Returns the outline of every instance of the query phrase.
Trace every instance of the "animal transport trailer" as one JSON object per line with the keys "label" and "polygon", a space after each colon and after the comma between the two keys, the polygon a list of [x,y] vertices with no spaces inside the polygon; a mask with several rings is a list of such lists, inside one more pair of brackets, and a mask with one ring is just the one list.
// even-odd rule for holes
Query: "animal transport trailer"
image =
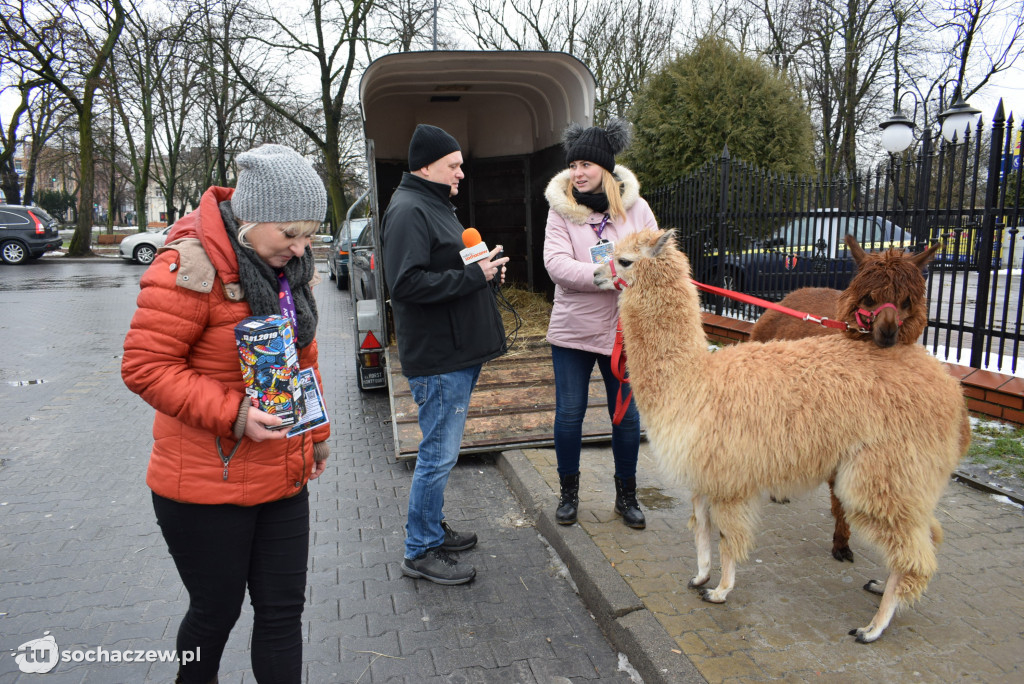
{"label": "animal transport trailer", "polygon": [[[439,126],[458,139],[463,155],[466,177],[454,202],[461,225],[477,228],[489,246],[501,244],[509,259],[506,282],[550,295],[554,289],[543,266],[543,241],[548,209],[543,193],[549,179],[566,166],[560,137],[568,123],[594,124],[595,79],[587,66],[571,55],[553,52],[433,51],[389,54],[373,62],[364,73],[358,88],[366,143],[374,244],[380,246],[380,218],[408,166],[407,150],[414,128],[421,123]],[[465,454],[553,444],[554,389],[549,346],[544,340],[518,340],[504,356],[485,364],[471,403],[461,452]],[[401,372],[382,264],[376,261],[376,297],[357,312],[359,317],[378,320],[391,409],[396,458],[415,458],[421,437],[417,421],[417,408]],[[591,403],[584,430],[584,441],[607,441],[611,434],[603,385],[599,378],[591,387]]]}

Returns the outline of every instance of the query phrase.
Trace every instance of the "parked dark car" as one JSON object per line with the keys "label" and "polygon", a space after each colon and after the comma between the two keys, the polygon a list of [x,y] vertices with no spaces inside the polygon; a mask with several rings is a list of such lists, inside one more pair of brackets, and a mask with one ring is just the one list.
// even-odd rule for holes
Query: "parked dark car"
{"label": "parked dark car", "polygon": [[58,229],[58,223],[44,210],[35,206],[27,206],[0,204],[0,257],[6,264],[18,264],[41,257],[44,253],[60,249],[62,242]]}
{"label": "parked dark car", "polygon": [[159,248],[163,246],[171,227],[170,226],[158,231],[149,231],[126,236],[119,245],[119,254],[121,258],[134,261],[140,264],[150,264],[154,259]]}
{"label": "parked dark car", "polygon": [[794,219],[773,232],[770,237],[741,251],[726,252],[720,260],[717,253],[706,255],[696,277],[703,282],[777,301],[793,290],[804,287],[846,289],[855,271],[855,264],[845,243],[845,235],[852,234],[866,251],[894,248],[908,249],[914,245],[910,234],[894,224],[877,216],[845,216],[826,211],[815,215]]}
{"label": "parked dark car", "polygon": [[364,223],[357,236],[352,243],[350,255],[351,289],[353,300],[375,299],[377,295],[374,272],[377,267],[375,248],[374,233],[369,219],[364,219]]}
{"label": "parked dark car", "polygon": [[353,235],[358,235],[369,221],[365,218],[350,218],[342,222],[341,227],[331,242],[331,248],[328,258],[328,263],[330,279],[335,280],[339,290],[345,290],[349,284],[349,272],[350,252]]}

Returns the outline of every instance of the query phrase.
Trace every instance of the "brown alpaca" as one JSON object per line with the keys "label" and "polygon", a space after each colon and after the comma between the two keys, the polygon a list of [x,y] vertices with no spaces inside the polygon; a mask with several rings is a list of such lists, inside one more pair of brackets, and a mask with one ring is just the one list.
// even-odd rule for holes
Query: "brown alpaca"
{"label": "brown alpaca", "polygon": [[736,565],[750,553],[762,491],[793,493],[812,489],[835,473],[835,494],[842,502],[851,526],[880,549],[889,572],[878,610],[868,626],[851,631],[861,643],[879,639],[897,608],[919,599],[937,567],[935,548],[942,533],[933,511],[971,437],[966,409],[959,384],[921,345],[899,345],[886,349],[841,337],[741,344],[709,353],[688,259],[675,246],[672,232],[645,231],[626,237],[615,246],[614,260],[595,271],[595,284],[607,290],[622,284],[619,305],[634,395],[653,451],[664,473],[691,489],[698,569],[689,586],[702,587],[710,579],[712,522],[720,529],[721,578],[717,588],[701,590],[703,600],[723,604],[734,586]]}
{"label": "brown alpaca", "polygon": [[[779,303],[789,308],[845,322],[850,327],[843,334],[852,339],[871,340],[881,349],[897,344],[915,344],[926,328],[928,312],[923,271],[941,245],[937,242],[919,254],[909,254],[896,249],[870,254],[864,251],[853,236],[847,234],[845,241],[857,266],[857,273],[845,291],[826,288],[801,288],[788,295]],[[757,321],[751,331],[749,340],[760,342],[839,334],[840,330],[811,323],[769,308]],[[830,477],[831,510],[835,520],[832,554],[836,560],[853,562],[853,553],[849,546],[850,531],[841,504],[834,494],[834,479]],[[877,315],[862,313],[878,311]]]}

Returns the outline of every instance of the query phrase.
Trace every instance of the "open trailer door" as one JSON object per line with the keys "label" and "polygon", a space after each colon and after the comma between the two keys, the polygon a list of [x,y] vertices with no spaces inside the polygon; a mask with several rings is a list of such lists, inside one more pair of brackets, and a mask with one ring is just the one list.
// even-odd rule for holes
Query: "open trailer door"
{"label": "open trailer door", "polygon": [[[510,260],[506,279],[540,292],[554,291],[543,266],[543,240],[548,208],[543,193],[549,179],[565,166],[560,136],[570,122],[593,125],[596,86],[591,70],[570,54],[550,52],[438,51],[391,54],[376,60],[367,68],[360,83],[360,96],[372,189],[372,215],[379,245],[379,218],[406,169],[408,144],[416,125],[425,123],[441,127],[458,139],[464,157],[466,176],[457,199],[457,213],[463,225],[476,227],[489,245],[501,244]],[[471,404],[461,451],[467,453],[534,445],[550,445],[553,441],[554,392],[549,345],[542,340],[529,345],[518,343],[508,354],[485,365]],[[403,377],[391,326],[384,280],[378,266],[378,306],[385,330],[386,355],[396,452],[399,458],[415,457],[420,439],[416,408]],[[583,436],[588,442],[611,438],[603,387],[595,379]]]}

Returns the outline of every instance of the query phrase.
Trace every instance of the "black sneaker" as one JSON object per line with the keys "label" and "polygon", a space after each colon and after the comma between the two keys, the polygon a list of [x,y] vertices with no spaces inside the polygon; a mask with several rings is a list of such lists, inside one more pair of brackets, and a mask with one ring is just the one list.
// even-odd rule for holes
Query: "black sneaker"
{"label": "black sneaker", "polygon": [[475,533],[462,534],[452,529],[446,522],[442,521],[441,523],[445,535],[441,548],[447,552],[458,552],[468,550],[477,544],[477,537]]}
{"label": "black sneaker", "polygon": [[471,581],[475,576],[476,572],[474,566],[467,564],[460,565],[441,547],[436,547],[428,550],[424,555],[416,559],[403,559],[401,570],[404,575],[415,578],[422,578],[443,585],[454,585],[461,584]]}

